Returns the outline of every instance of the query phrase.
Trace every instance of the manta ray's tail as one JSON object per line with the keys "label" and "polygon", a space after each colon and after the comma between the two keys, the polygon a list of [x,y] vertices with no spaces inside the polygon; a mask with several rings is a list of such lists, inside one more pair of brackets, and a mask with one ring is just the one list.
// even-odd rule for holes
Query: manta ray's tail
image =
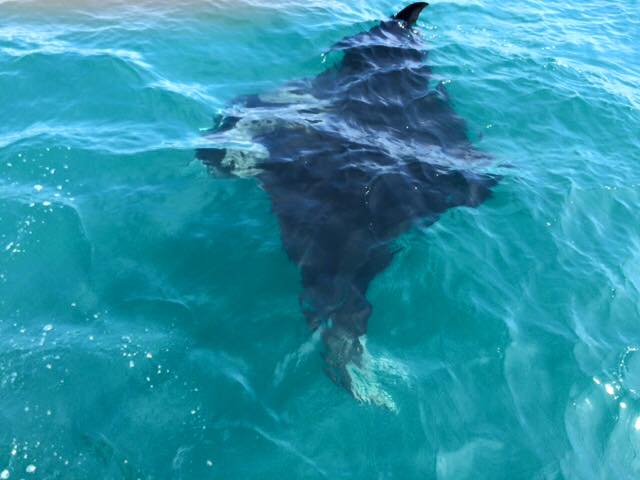
{"label": "manta ray's tail", "polygon": [[[301,296],[302,309],[312,329],[322,328],[322,336],[325,349],[324,355],[328,373],[334,382],[343,386],[353,394],[351,387],[351,377],[348,370],[349,365],[360,366],[363,350],[361,339],[366,333],[369,318],[372,312],[372,306],[366,298],[368,286],[375,276],[388,267],[398,250],[383,244],[375,247],[370,247],[365,259],[350,270],[343,271],[340,275],[308,266],[302,270],[302,281],[304,290]],[[367,250],[364,244],[360,250]]]}

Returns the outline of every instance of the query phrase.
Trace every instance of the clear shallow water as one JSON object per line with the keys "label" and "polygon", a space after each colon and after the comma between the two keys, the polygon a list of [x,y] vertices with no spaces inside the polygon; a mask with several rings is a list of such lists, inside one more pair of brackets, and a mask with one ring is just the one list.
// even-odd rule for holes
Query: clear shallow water
{"label": "clear shallow water", "polygon": [[434,226],[405,235],[393,265],[373,282],[368,296],[374,307],[366,343],[377,378],[368,380],[372,396],[390,394],[398,411],[357,403],[323,374],[318,342],[310,336],[298,305],[299,275],[282,250],[278,228],[266,195],[254,181],[213,178],[192,154],[213,114],[239,94],[270,90],[291,79],[317,74],[324,68],[322,55],[336,40],[367,28],[405,5],[387,1],[359,2],[198,3],[150,2],[136,4],[71,2],[5,2],[0,3],[0,476],[6,468],[12,478],[262,478],[605,479],[636,478],[640,471],[640,233],[637,210],[640,199],[638,126],[640,122],[640,5],[636,2],[437,2],[424,13],[419,27],[428,41],[436,79],[446,81],[457,110],[467,121],[476,145],[513,168],[481,208],[451,210]]}

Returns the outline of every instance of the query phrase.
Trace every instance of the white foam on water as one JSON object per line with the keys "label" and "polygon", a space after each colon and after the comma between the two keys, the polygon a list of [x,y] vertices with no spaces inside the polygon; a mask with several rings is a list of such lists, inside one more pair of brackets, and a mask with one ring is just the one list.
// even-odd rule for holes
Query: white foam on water
{"label": "white foam on water", "polygon": [[321,328],[318,328],[307,341],[303,343],[294,351],[289,353],[277,364],[274,375],[274,385],[280,384],[284,378],[292,363],[294,369],[297,369],[306,358],[317,349],[322,335]]}
{"label": "white foam on water", "polygon": [[398,360],[385,356],[375,356],[371,355],[366,347],[366,337],[364,336],[359,338],[363,347],[361,366],[350,363],[346,367],[351,379],[351,387],[354,397],[360,402],[385,408],[394,413],[398,413],[398,408],[390,393],[384,389],[383,384],[385,380],[391,381],[395,378],[407,383],[409,379],[408,369]]}

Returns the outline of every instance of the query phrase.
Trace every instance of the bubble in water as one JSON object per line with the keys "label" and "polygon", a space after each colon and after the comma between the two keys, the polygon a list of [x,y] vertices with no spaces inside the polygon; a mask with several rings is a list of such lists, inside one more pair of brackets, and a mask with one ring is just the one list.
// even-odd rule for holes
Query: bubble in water
{"label": "bubble in water", "polygon": [[28,473],[31,474],[35,473],[36,469],[37,469],[35,465],[31,464],[27,466],[25,470],[27,474]]}
{"label": "bubble in water", "polygon": [[282,382],[288,369],[289,369],[292,363],[294,369],[299,367],[318,346],[322,333],[322,329],[317,329],[310,338],[301,345],[300,345],[298,349],[286,355],[277,365],[274,374],[274,384],[278,384]]}
{"label": "bubble in water", "polygon": [[0,473],[0,479],[2,480],[6,480],[10,478],[10,474],[9,470],[5,469],[1,472]]}
{"label": "bubble in water", "polygon": [[626,389],[636,397],[640,394],[640,353],[636,347],[629,347],[623,355],[619,367],[618,376],[620,381]]}

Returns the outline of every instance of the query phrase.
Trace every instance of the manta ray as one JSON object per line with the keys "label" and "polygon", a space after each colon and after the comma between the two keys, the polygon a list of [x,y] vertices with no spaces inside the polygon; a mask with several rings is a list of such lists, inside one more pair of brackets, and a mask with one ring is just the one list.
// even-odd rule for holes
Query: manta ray
{"label": "manta ray", "polygon": [[351,391],[352,381],[349,365],[360,365],[363,352],[362,339],[373,309],[365,294],[373,279],[390,265],[397,250],[394,240],[417,224],[428,226],[453,207],[476,207],[489,197],[499,177],[477,171],[490,157],[472,146],[465,123],[455,112],[443,84],[430,88],[431,71],[422,38],[414,27],[427,2],[414,3],[369,30],[339,41],[330,51],[338,60],[315,78],[292,81],[276,91],[239,97],[215,119],[216,125],[205,134],[207,146],[197,149],[195,156],[220,175],[256,177],[268,195],[279,224],[284,251],[300,270],[302,289],[300,297],[301,308],[312,330],[320,329],[328,373],[333,380]]}

